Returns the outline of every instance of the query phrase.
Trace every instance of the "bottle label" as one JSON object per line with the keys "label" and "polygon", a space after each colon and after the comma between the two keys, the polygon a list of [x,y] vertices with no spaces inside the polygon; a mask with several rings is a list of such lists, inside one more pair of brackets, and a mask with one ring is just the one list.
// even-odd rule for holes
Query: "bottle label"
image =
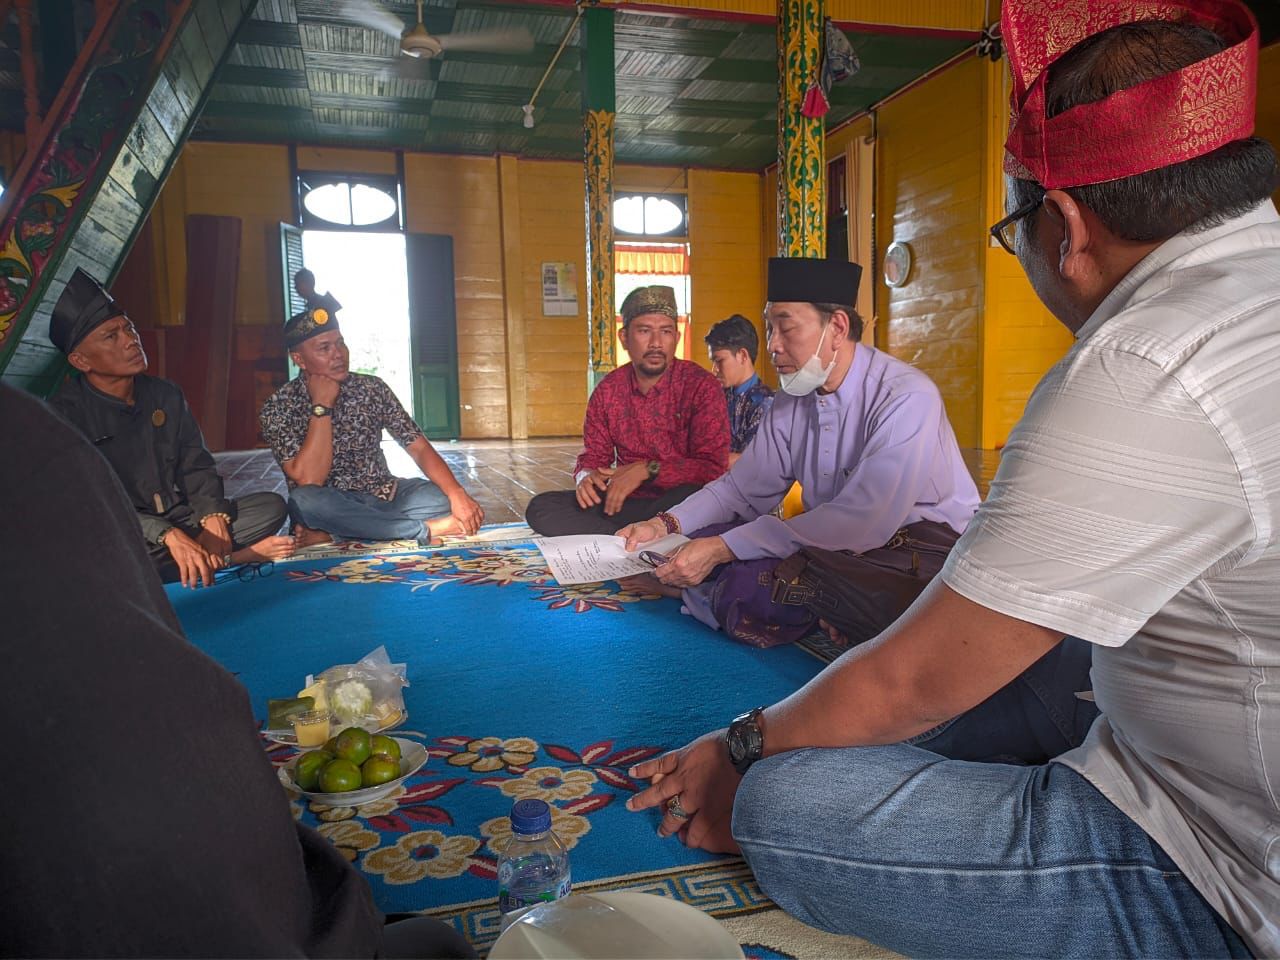
{"label": "bottle label", "polygon": [[521,895],[512,892],[506,887],[500,888],[498,901],[500,913],[505,915],[514,911],[522,911],[546,902],[553,902],[569,895],[572,886],[570,877],[565,877],[555,889],[547,890],[534,894]]}

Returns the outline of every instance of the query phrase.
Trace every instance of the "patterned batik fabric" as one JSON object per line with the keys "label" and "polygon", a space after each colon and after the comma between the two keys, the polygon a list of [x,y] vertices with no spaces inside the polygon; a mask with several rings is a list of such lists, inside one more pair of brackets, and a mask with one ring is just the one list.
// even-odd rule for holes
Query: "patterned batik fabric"
{"label": "patterned batik fabric", "polygon": [[[396,479],[390,472],[380,445],[382,430],[386,430],[405,448],[425,436],[384,381],[375,376],[352,373],[342,383],[333,408],[333,460],[325,485],[344,490],[367,493],[389,501],[394,495]],[[306,437],[313,405],[302,373],[282,387],[266,401],[260,415],[262,436],[269,443],[278,462],[283,463],[297,456]]]}
{"label": "patterned batik fabric", "polygon": [[772,404],[774,391],[757,378],[753,378],[753,382],[746,389],[728,388],[724,390],[730,425],[730,453],[741,453],[754,436],[763,418]]}
{"label": "patterned batik fabric", "polygon": [[728,415],[719,384],[715,377],[692,361],[674,360],[665,375],[645,394],[640,391],[631,363],[611,372],[598,385],[590,398],[584,425],[584,448],[577,460],[574,473],[640,461],[657,460],[662,464],[657,479],[643,483],[635,495],[652,497],[683,484],[705,484],[726,472],[729,447]]}
{"label": "patterned batik fabric", "polygon": [[[1008,51],[1012,81],[1010,131],[1004,172],[1016,177],[1035,180],[1047,189],[1086,185],[1124,178],[1202,156],[1230,142],[1252,135],[1255,124],[1259,38],[1257,24],[1247,7],[1235,0],[1076,0],[1068,5],[1057,0],[1012,0],[1002,6],[1002,34]],[[1214,56],[1051,117],[1047,113],[1046,84],[1050,65],[1080,42],[1115,26],[1146,20],[1187,22],[1215,32],[1231,45]]]}

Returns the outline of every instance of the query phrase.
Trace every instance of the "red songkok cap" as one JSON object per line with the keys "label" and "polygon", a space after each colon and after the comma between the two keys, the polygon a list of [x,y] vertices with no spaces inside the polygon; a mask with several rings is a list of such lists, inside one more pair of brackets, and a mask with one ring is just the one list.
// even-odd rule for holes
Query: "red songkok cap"
{"label": "red songkok cap", "polygon": [[[1038,182],[1047,189],[1083,186],[1129,177],[1200,156],[1253,133],[1257,92],[1258,28],[1250,10],[1237,0],[1004,0],[1001,27],[1012,74],[1010,134],[1006,142],[1005,173]],[[1187,23],[1209,29],[1231,44],[1220,53],[1171,73],[1114,93],[1099,102],[1078,105],[1049,119],[1045,114],[1048,67],[1080,42],[1118,25],[1155,20]]]}

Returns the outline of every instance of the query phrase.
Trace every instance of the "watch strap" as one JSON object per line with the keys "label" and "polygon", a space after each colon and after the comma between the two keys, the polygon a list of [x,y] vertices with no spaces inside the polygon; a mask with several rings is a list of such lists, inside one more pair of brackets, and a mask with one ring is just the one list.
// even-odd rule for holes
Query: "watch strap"
{"label": "watch strap", "polygon": [[750,767],[763,756],[763,733],[759,723],[764,707],[758,707],[748,712],[740,715],[731,721],[726,736],[726,745],[732,765],[739,774],[745,774]]}

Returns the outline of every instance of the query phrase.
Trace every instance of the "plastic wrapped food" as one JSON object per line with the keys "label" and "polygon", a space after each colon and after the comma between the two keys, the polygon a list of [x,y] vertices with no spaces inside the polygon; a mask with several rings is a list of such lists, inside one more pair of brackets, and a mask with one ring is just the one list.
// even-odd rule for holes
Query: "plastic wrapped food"
{"label": "plastic wrapped food", "polygon": [[356,663],[330,667],[316,677],[316,684],[321,686],[328,708],[341,725],[371,725],[376,729],[383,729],[395,723],[405,715],[402,691],[409,684],[405,676],[407,664],[392,664],[384,647],[380,646]]}

